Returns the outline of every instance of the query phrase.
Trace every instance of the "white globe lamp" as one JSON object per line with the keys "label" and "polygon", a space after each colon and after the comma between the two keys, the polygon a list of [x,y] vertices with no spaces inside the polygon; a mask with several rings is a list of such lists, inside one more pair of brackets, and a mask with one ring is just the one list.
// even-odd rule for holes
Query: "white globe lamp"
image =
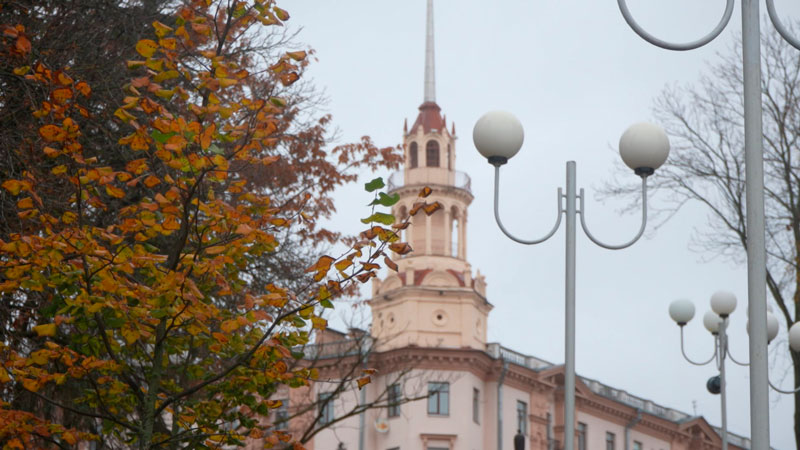
{"label": "white globe lamp", "polygon": [[719,317],[715,312],[711,311],[707,311],[703,318],[703,323],[705,328],[711,333],[716,335],[719,331],[720,326],[722,322],[722,318]]}
{"label": "white globe lamp", "polygon": [[504,164],[520,151],[524,138],[524,132],[521,123],[513,114],[503,111],[490,111],[483,115],[476,123],[473,129],[473,142],[479,153],[488,159],[489,163],[498,166]]}
{"label": "white globe lamp", "polygon": [[800,352],[800,322],[797,322],[791,326],[789,330],[789,344],[792,351],[796,352]]}
{"label": "white globe lamp", "polygon": [[630,126],[622,135],[619,142],[619,152],[624,163],[638,175],[644,177],[651,175],[665,162],[668,157],[670,148],[669,140],[665,132],[660,126],[646,122],[641,122]]}
{"label": "white globe lamp", "polygon": [[716,291],[711,297],[710,302],[712,310],[721,317],[724,318],[728,317],[735,309],[737,305],[737,299],[735,295],[728,291]]}
{"label": "white globe lamp", "polygon": [[669,308],[669,316],[680,326],[684,326],[694,317],[695,311],[695,307],[691,301],[687,299],[679,299],[670,303]]}

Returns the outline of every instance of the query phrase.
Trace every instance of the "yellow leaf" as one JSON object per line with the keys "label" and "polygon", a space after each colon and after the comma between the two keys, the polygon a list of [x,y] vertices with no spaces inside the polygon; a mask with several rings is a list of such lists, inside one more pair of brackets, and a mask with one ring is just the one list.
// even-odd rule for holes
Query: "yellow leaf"
{"label": "yellow leaf", "polygon": [[52,174],[57,175],[65,173],[67,170],[67,169],[66,165],[60,165],[55,167],[51,170],[51,172]]}
{"label": "yellow leaf", "polygon": [[293,52],[287,52],[287,56],[291,58],[296,61],[301,61],[305,59],[307,55],[308,54],[304,51],[297,51]]}
{"label": "yellow leaf", "polygon": [[222,87],[228,87],[237,84],[237,80],[229,78],[220,78],[219,81],[218,79],[219,83]]}
{"label": "yellow leaf", "polygon": [[46,324],[35,326],[32,330],[39,336],[54,336],[56,333],[56,324],[52,323],[50,324]]}
{"label": "yellow leaf", "polygon": [[115,198],[122,198],[125,196],[125,192],[121,189],[111,185],[106,185],[106,190],[107,194]]}
{"label": "yellow leaf", "polygon": [[49,360],[49,350],[39,350],[32,353],[30,358],[34,364],[41,365],[47,364]]}
{"label": "yellow leaf", "polygon": [[6,369],[1,366],[0,367],[0,384],[9,382],[11,379]]}
{"label": "yellow leaf", "polygon": [[136,60],[127,60],[126,63],[128,68],[131,69],[137,68],[145,65],[146,61]]}
{"label": "yellow leaf", "polygon": [[138,53],[147,58],[152,57],[155,52],[158,48],[158,44],[154,41],[148,39],[144,39],[139,41],[136,45],[136,49]]}
{"label": "yellow leaf", "polygon": [[226,333],[230,333],[234,331],[240,327],[240,324],[235,320],[226,320],[228,321],[224,321],[221,325],[221,329]]}
{"label": "yellow leaf", "polygon": [[341,272],[348,268],[348,267],[352,265],[352,261],[351,261],[347,259],[343,259],[335,264],[336,269]]}
{"label": "yellow leaf", "polygon": [[30,69],[30,66],[22,66],[14,69],[13,72],[15,75],[22,76],[26,74]]}
{"label": "yellow leaf", "polygon": [[123,328],[121,332],[127,344],[131,344],[135,342],[139,339],[140,335],[140,333],[136,330],[130,329],[126,327],[127,328]]}
{"label": "yellow leaf", "polygon": [[324,319],[319,317],[311,317],[312,325],[314,329],[325,330],[327,327],[327,320]]}
{"label": "yellow leaf", "polygon": [[154,21],[152,24],[155,30],[155,34],[160,38],[164,37],[165,36],[174,30],[170,27],[158,21]]}
{"label": "yellow leaf", "polygon": [[171,50],[175,50],[177,46],[177,40],[174,38],[168,38],[164,39],[159,39],[159,44],[164,48]]}

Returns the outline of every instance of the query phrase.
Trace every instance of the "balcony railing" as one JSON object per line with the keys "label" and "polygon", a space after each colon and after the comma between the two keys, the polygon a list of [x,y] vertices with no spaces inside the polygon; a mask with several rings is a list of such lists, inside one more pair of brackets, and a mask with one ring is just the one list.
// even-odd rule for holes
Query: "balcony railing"
{"label": "balcony railing", "polygon": [[394,172],[389,176],[387,185],[390,192],[401,188],[406,185],[443,186],[452,186],[458,189],[466,190],[471,193],[471,179],[466,173],[459,171],[453,171],[442,168],[428,168],[424,170],[413,169],[408,171],[403,170]]}

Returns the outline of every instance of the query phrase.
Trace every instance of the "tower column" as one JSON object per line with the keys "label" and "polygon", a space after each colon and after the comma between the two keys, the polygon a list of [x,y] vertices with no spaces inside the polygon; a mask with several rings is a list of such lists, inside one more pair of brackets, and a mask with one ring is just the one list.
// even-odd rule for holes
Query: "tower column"
{"label": "tower column", "polygon": [[459,259],[466,259],[466,210],[461,212],[459,219]]}
{"label": "tower column", "polygon": [[426,233],[425,238],[426,254],[432,254],[432,223],[431,216],[425,215],[425,219]]}
{"label": "tower column", "polygon": [[452,243],[451,214],[449,208],[445,207],[444,210],[444,225],[442,228],[444,243],[443,248],[444,256],[452,256],[452,249],[451,247]]}

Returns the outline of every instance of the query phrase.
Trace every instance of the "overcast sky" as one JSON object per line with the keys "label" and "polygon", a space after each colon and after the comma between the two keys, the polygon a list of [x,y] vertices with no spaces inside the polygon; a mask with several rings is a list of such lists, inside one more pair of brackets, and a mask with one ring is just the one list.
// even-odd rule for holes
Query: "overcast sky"
{"label": "overcast sky", "polygon": [[[610,177],[635,176],[619,170],[616,142],[629,124],[650,119],[653,100],[668,83],[693,83],[718,53],[728,52],[741,27],[739,1],[728,29],[710,45],[690,52],[671,52],[651,46],[634,34],[621,17],[615,1],[435,0],[437,102],[458,133],[456,169],[469,173],[475,198],[468,219],[468,260],[487,277],[489,301],[494,305],[489,322],[489,341],[560,364],[564,359],[564,226],[549,242],[531,247],[515,244],[501,234],[491,214],[492,167],[475,152],[471,137],[472,126],[483,113],[496,108],[511,111],[520,118],[526,133],[523,149],[502,171],[502,217],[508,228],[521,237],[535,238],[548,232],[555,218],[555,190],[564,184],[566,160],[577,160],[578,186],[588,189],[587,220],[595,236],[612,243],[627,241],[639,227],[638,216],[619,214],[624,201],[599,201],[593,193]],[[713,339],[700,324],[711,294],[718,289],[732,290],[740,300],[729,327],[731,348],[738,360],[747,360],[746,309],[746,266],[690,250],[693,233],[706,227],[707,213],[698,205],[689,205],[671,220],[628,250],[610,251],[595,246],[579,231],[577,253],[577,373],[690,414],[695,412],[716,425],[720,425],[720,400],[706,391],[706,380],[717,373],[713,366],[695,367],[684,361],[680,353],[679,330],[666,314],[669,303],[676,298],[691,298],[698,308],[695,320],[687,326],[687,352],[696,359],[707,359],[713,352]],[[300,40],[316,49],[318,61],[309,72],[317,86],[325,89],[342,144],[368,134],[381,146],[401,143],[403,120],[414,121],[423,93],[425,0],[384,1],[368,0],[306,1],[286,2],[294,27],[303,26]],[[680,41],[692,40],[714,28],[724,9],[724,1],[673,0],[660,2],[629,0],[630,9],[644,27],[660,37]],[[728,362],[728,425],[731,432],[749,436],[749,371]],[[771,394],[771,446],[780,449],[794,448],[791,397]],[[360,186],[342,190],[338,198],[339,215],[333,219],[337,227],[356,232],[368,200]],[[771,378],[785,387],[791,386],[784,353],[771,355]],[[775,0],[786,21],[800,17],[800,7],[789,0]],[[786,346],[786,330],[782,323],[777,345]],[[658,208],[659,196],[650,199]]]}

